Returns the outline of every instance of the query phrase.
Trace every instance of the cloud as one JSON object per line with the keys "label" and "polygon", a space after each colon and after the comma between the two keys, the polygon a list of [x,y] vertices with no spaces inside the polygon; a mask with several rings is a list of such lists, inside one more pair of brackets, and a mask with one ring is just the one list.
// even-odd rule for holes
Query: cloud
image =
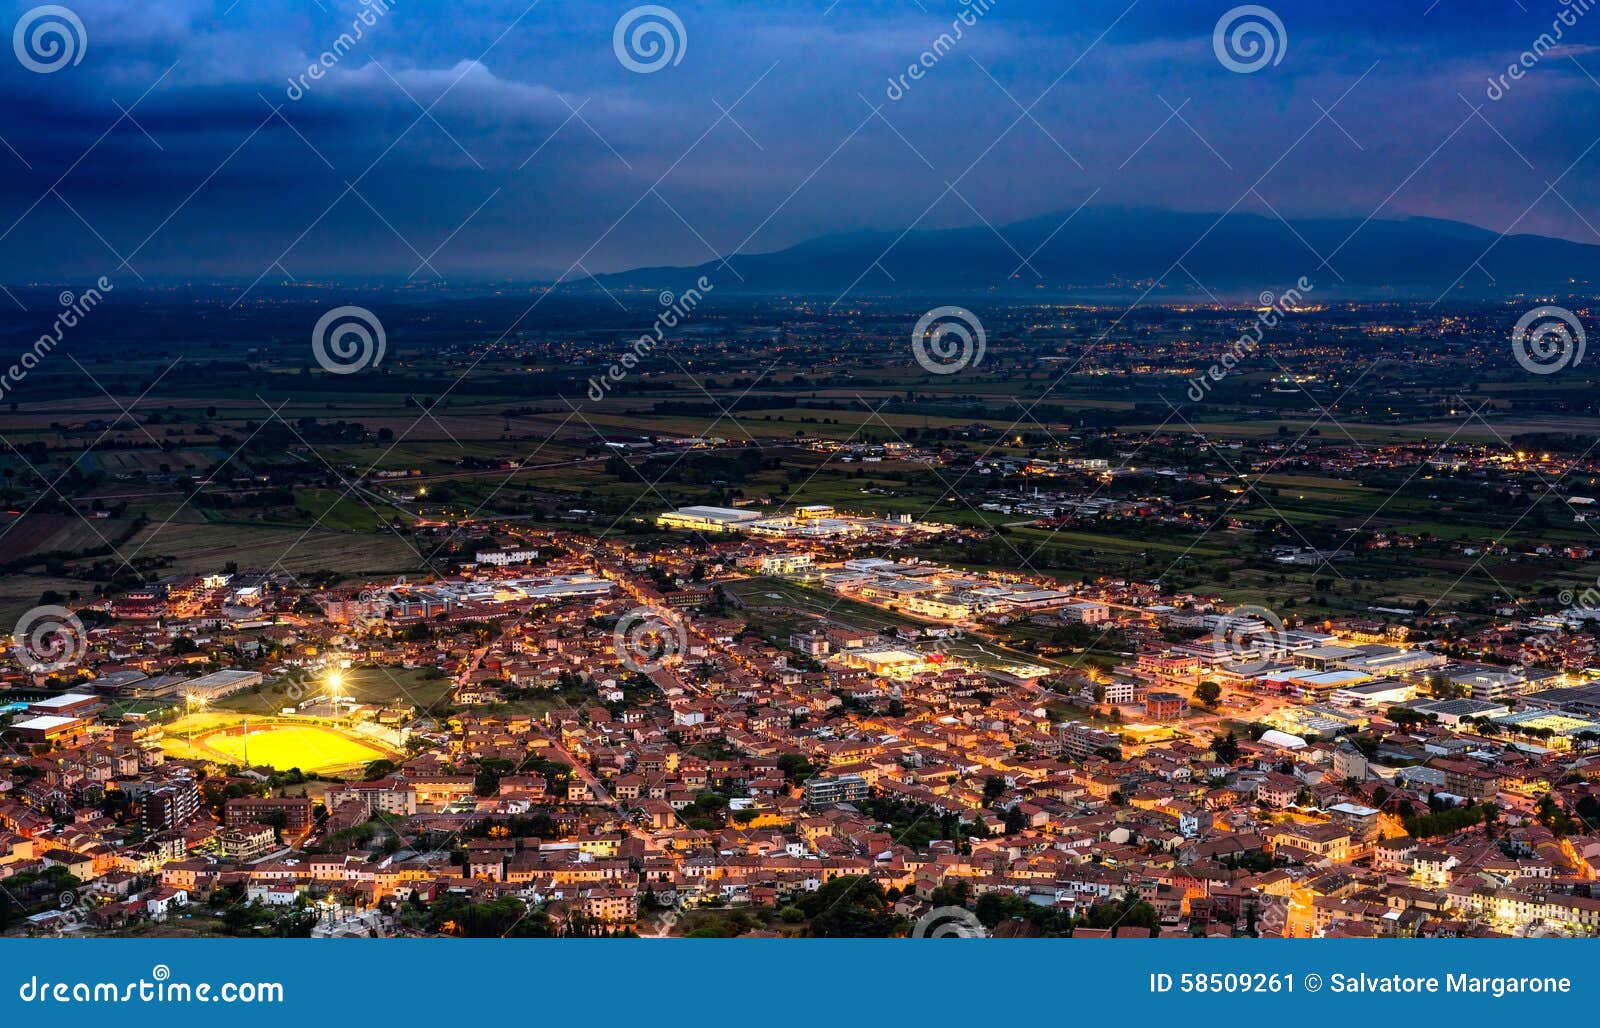
{"label": "cloud", "polygon": [[[1461,97],[1483,105],[1484,82],[1549,26],[1549,15],[1493,0],[1464,0],[1427,11],[1292,0],[1273,3],[1289,33],[1284,63],[1257,75],[1234,75],[1216,61],[1209,38],[1221,6],[1153,2],[997,0],[911,92],[890,102],[884,88],[970,5],[950,0],[825,4],[793,0],[675,3],[689,34],[685,61],[652,76],[630,73],[611,53],[611,27],[626,5],[527,6],[522,0],[465,0],[445,5],[399,0],[295,100],[293,85],[367,7],[357,0],[165,0],[159,3],[80,0],[90,45],[83,64],[48,76],[0,60],[0,135],[22,158],[0,149],[0,232],[0,278],[75,274],[138,247],[140,272],[172,276],[256,275],[279,259],[293,274],[409,274],[423,253],[449,239],[433,262],[448,275],[510,274],[582,261],[591,271],[704,260],[714,251],[771,249],[835,230],[994,223],[1070,210],[1098,188],[1098,201],[1219,211],[1254,185],[1284,215],[1422,213],[1502,228],[1513,222],[1588,145],[1599,94],[1578,64],[1592,47],[1565,43],[1507,98],[1473,116]],[[1584,217],[1547,195],[1519,227],[1592,241],[1594,172],[1581,161],[1562,183]]]}

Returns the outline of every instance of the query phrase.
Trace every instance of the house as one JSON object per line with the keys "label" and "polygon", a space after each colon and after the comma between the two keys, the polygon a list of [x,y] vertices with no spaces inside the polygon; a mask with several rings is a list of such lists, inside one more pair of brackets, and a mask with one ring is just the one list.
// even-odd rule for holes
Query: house
{"label": "house", "polygon": [[145,899],[145,908],[150,920],[163,923],[174,911],[189,905],[189,894],[187,890],[168,887],[161,887]]}
{"label": "house", "polygon": [[92,857],[61,848],[52,848],[44,851],[40,856],[45,867],[62,867],[70,874],[81,881],[88,881],[95,877],[94,870],[94,862]]}
{"label": "house", "polygon": [[285,832],[292,835],[301,833],[310,828],[312,823],[313,805],[309,798],[301,797],[266,798],[256,797],[236,797],[227,800],[224,809],[224,822],[229,827],[238,827],[242,825],[280,824]]}
{"label": "house", "polygon": [[1423,883],[1437,887],[1449,886],[1455,869],[1460,865],[1460,861],[1454,854],[1435,848],[1417,848],[1412,856],[1411,865],[1412,876]]}
{"label": "house", "polygon": [[1373,866],[1375,870],[1396,873],[1409,873],[1412,869],[1413,858],[1418,849],[1418,842],[1407,835],[1379,841],[1373,847]]}
{"label": "house", "polygon": [[1270,807],[1281,809],[1293,805],[1305,783],[1294,777],[1274,772],[1267,775],[1257,788],[1257,799]]}
{"label": "house", "polygon": [[1274,826],[1267,834],[1275,856],[1310,857],[1306,862],[1325,863],[1342,863],[1348,859],[1352,840],[1351,830],[1341,825],[1332,823],[1289,823]]}
{"label": "house", "polygon": [[271,907],[292,907],[306,890],[307,886],[301,883],[281,881],[269,881],[267,882],[253,882],[248,886],[246,895],[247,901]]}

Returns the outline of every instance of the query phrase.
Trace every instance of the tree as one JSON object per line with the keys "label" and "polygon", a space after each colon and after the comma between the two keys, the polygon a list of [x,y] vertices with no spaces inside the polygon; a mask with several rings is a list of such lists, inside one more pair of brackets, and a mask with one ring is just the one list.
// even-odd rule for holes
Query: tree
{"label": "tree", "polygon": [[1574,812],[1583,823],[1586,831],[1592,831],[1600,826],[1600,802],[1594,795],[1584,795],[1576,804]]}
{"label": "tree", "polygon": [[1546,794],[1540,799],[1535,812],[1536,819],[1558,837],[1570,834],[1577,829],[1578,822],[1557,804],[1550,795]]}
{"label": "tree", "polygon": [[512,771],[515,765],[509,760],[502,758],[485,758],[479,761],[479,768],[475,777],[474,791],[477,796],[484,797],[494,796],[498,793],[500,778]]}
{"label": "tree", "polygon": [[1389,721],[1401,727],[1412,726],[1425,722],[1429,723],[1437,721],[1437,715],[1431,713],[1425,714],[1413,709],[1398,705],[1389,707],[1384,715]]}
{"label": "tree", "polygon": [[[1419,839],[1447,835],[1498,817],[1499,811],[1495,804],[1468,805],[1453,807],[1445,805],[1438,800],[1438,807],[1431,813],[1416,817],[1406,815],[1404,822],[1408,834]],[[1437,802],[1430,799],[1430,806]]]}
{"label": "tree", "polygon": [[894,914],[878,884],[865,876],[839,876],[799,901],[800,908],[810,917],[812,936],[823,938],[878,938],[893,937],[906,929],[904,919]]}
{"label": "tree", "polygon": [[981,896],[976,903],[976,913],[979,919],[985,926],[992,928],[1002,921],[1017,918],[1028,918],[1038,907],[1022,897],[998,891],[991,891]]}
{"label": "tree", "polygon": [[1231,730],[1224,735],[1215,736],[1212,740],[1212,749],[1219,761],[1230,764],[1237,760],[1240,753],[1238,741],[1235,733]]}
{"label": "tree", "polygon": [[1432,697],[1439,699],[1454,699],[1470,694],[1470,688],[1453,681],[1445,675],[1436,674],[1429,677],[1428,684]]}
{"label": "tree", "polygon": [[796,784],[802,783],[815,772],[815,768],[804,755],[796,753],[781,754],[778,760],[778,767],[783,773],[787,781]]}
{"label": "tree", "polygon": [[1214,707],[1221,698],[1222,690],[1218,683],[1210,680],[1200,682],[1194,692],[1194,697],[1207,707]]}
{"label": "tree", "polygon": [[1159,917],[1153,907],[1147,902],[1139,899],[1136,894],[1129,894],[1119,901],[1094,906],[1089,912],[1088,919],[1090,927],[1106,929],[1117,927],[1142,927],[1153,931],[1159,927]]}

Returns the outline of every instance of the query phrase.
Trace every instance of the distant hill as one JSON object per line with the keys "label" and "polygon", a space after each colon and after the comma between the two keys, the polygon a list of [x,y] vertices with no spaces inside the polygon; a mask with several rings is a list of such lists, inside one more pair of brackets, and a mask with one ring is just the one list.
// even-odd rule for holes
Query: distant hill
{"label": "distant hill", "polygon": [[[799,293],[828,296],[901,294],[976,295],[989,293],[1107,295],[1142,293],[1156,279],[1162,282],[1150,298],[1203,296],[1208,291],[1231,297],[1283,291],[1304,275],[1320,296],[1434,299],[1449,289],[1457,298],[1497,297],[1519,292],[1551,293],[1584,292],[1600,279],[1600,247],[1531,235],[1505,236],[1468,224],[1424,218],[1386,219],[1318,218],[1285,222],[1252,213],[1217,215],[1136,208],[1088,207],[1069,220],[1067,213],[1000,226],[911,232],[864,232],[826,236],[773,253],[735,256],[728,261],[743,281],[715,261],[695,268],[652,267],[597,277],[606,288],[677,289],[704,273],[724,292]],[[1317,254],[1331,257],[1326,268]]]}

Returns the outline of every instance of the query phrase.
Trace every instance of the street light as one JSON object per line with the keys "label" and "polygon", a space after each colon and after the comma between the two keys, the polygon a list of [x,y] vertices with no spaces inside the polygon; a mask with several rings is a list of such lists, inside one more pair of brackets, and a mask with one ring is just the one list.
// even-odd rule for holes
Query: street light
{"label": "street light", "polygon": [[203,708],[206,703],[205,697],[192,692],[185,694],[186,719],[188,723],[188,742],[192,745],[194,725],[192,720],[187,719],[192,714],[195,707]]}

